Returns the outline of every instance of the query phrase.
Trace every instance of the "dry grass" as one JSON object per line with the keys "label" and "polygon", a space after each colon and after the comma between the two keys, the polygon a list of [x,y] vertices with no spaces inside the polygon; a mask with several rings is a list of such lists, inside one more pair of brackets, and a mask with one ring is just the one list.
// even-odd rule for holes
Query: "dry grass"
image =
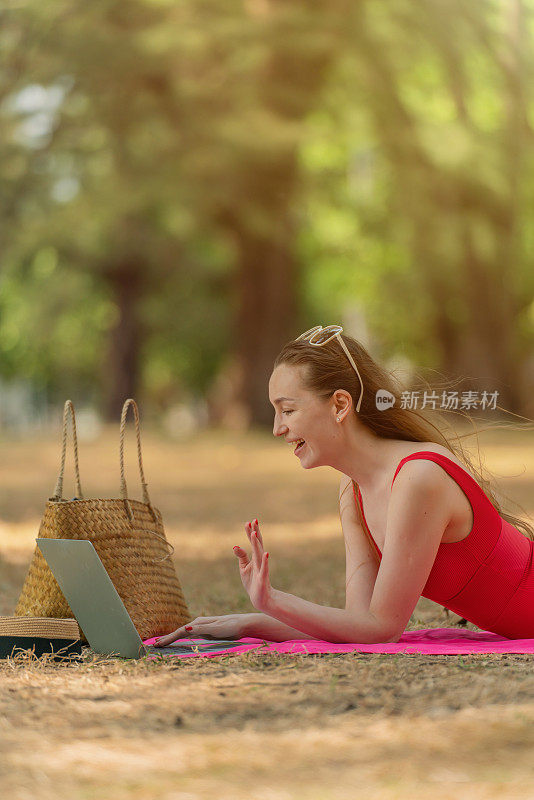
{"label": "dry grass", "polygon": [[[351,798],[531,798],[534,794],[533,746],[534,682],[529,657],[516,655],[460,657],[353,655],[291,656],[248,654],[209,659],[128,662],[96,656],[87,651],[83,663],[59,664],[24,657],[0,663],[0,783],[3,795],[19,800],[47,800],[51,797],[186,800],[218,797],[230,800],[329,800]],[[324,604],[343,605],[344,549],[336,507],[337,476],[326,469],[304,472],[284,445],[261,435],[240,436],[212,432],[177,444],[154,435],[145,436],[145,466],[153,499],[163,514],[183,586],[193,615],[252,611],[240,583],[231,545],[244,542],[243,522],[258,516],[271,556],[272,579],[275,586]],[[32,552],[44,501],[54,486],[59,456],[57,441],[4,442],[0,481],[0,614],[11,614]],[[534,518],[534,435],[496,432],[482,437],[487,467],[499,474],[499,486]],[[115,429],[97,441],[83,443],[81,453],[82,483],[87,496],[116,496],[119,487]],[[411,627],[451,624],[439,607],[423,599],[415,611]],[[128,477],[134,496],[138,496],[136,472],[131,467]]]}

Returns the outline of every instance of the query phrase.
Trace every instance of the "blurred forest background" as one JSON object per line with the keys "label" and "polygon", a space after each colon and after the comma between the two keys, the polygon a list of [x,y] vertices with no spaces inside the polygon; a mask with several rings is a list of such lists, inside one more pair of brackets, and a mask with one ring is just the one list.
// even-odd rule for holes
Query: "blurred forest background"
{"label": "blurred forest background", "polygon": [[43,420],[68,397],[115,420],[125,397],[135,395],[152,414],[175,413],[177,425],[206,421],[238,427],[273,424],[266,383],[281,344],[315,324],[341,323],[386,365],[433,370],[464,387],[499,390],[499,404],[513,413],[534,415],[534,61],[533,34],[534,0],[231,0],[25,1],[4,3],[0,15],[0,242],[0,429]]}

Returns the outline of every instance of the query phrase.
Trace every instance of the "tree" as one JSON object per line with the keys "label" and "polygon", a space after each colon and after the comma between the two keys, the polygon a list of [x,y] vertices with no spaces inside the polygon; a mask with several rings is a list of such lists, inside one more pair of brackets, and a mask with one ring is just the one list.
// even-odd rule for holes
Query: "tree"
{"label": "tree", "polygon": [[[336,107],[348,109],[345,114],[328,109],[336,125],[357,133],[351,147],[346,146],[344,183],[362,139],[368,139],[361,151],[371,156],[372,190],[348,192],[339,183],[335,190],[346,217],[349,199],[359,222],[348,236],[373,243],[376,277],[360,282],[372,310],[370,325],[385,351],[392,355],[397,349],[401,331],[410,355],[440,369],[448,377],[465,376],[464,388],[499,388],[502,405],[519,412],[528,395],[528,359],[532,354],[533,330],[528,321],[534,290],[528,245],[530,237],[527,213],[533,198],[531,132],[527,120],[529,71],[517,31],[527,32],[520,22],[522,3],[504,6],[502,15],[469,5],[431,0],[416,6],[400,1],[384,7],[372,2],[354,4],[349,22],[354,49],[343,59],[333,79]],[[355,106],[368,111],[366,122],[352,112]],[[324,183],[324,173],[318,168],[319,179]],[[362,271],[369,273],[370,259]]]}

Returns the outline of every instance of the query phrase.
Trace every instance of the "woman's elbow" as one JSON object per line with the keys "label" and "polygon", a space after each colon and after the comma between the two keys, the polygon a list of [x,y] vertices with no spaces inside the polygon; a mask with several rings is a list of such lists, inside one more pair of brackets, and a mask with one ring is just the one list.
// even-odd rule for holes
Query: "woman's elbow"
{"label": "woman's elbow", "polygon": [[[372,615],[370,629],[365,639],[365,643],[374,644],[398,643],[404,632],[404,626],[399,629],[399,622],[392,620],[380,620]],[[362,633],[360,629],[360,638]]]}
{"label": "woman's elbow", "polygon": [[404,632],[406,626],[403,620],[398,617],[393,618],[381,617],[371,613],[371,618],[378,637],[375,642],[388,643],[398,643]]}
{"label": "woman's elbow", "polygon": [[404,626],[400,630],[398,622],[383,623],[379,628],[378,634],[380,635],[380,643],[398,643],[404,632]]}
{"label": "woman's elbow", "polygon": [[398,643],[403,633],[396,632],[393,634],[381,632],[374,632],[362,635],[361,629],[360,631],[345,637],[331,640],[340,643],[376,644]]}
{"label": "woman's elbow", "polygon": [[397,632],[394,634],[389,638],[386,638],[382,641],[385,643],[398,643],[403,634],[404,631],[400,632]]}

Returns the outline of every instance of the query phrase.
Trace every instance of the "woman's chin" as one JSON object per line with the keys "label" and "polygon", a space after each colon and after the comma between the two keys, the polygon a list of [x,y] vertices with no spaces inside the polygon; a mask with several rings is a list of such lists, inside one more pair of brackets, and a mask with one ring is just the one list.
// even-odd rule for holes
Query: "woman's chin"
{"label": "woman's chin", "polygon": [[311,456],[309,452],[304,454],[300,460],[300,464],[303,469],[311,469],[321,465],[317,463],[316,459]]}

